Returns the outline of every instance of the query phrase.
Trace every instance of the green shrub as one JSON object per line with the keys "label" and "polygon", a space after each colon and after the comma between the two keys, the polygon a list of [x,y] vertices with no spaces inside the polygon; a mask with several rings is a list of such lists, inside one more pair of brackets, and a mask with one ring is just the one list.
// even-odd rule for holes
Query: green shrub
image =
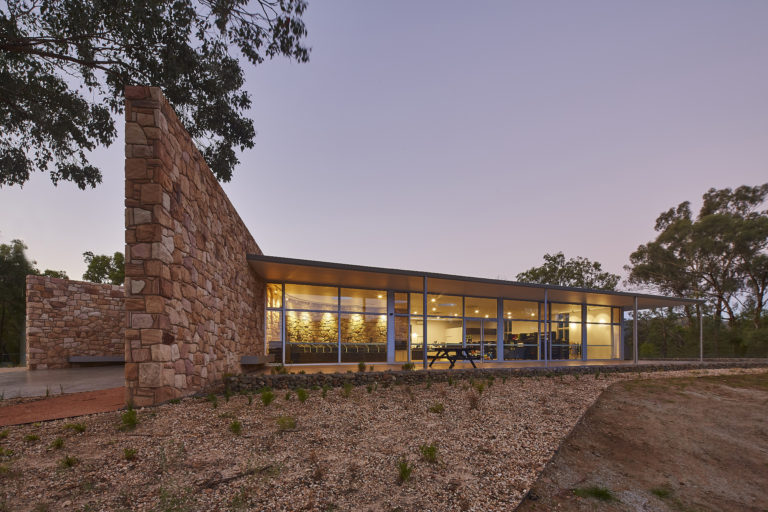
{"label": "green shrub", "polygon": [[403,371],[411,371],[415,369],[415,364],[413,363],[406,363],[401,366]]}
{"label": "green shrub", "polygon": [[264,406],[268,406],[274,401],[275,397],[274,393],[268,388],[266,388],[261,391],[260,397],[261,395],[261,400]]}
{"label": "green shrub", "polygon": [[247,396],[247,403],[249,406],[252,405],[253,401],[253,395],[250,393],[248,393]]}
{"label": "green shrub", "polygon": [[483,382],[475,382],[474,384],[474,388],[479,392],[477,393],[482,394],[485,388],[485,383]]}
{"label": "green shrub", "polygon": [[73,456],[67,455],[64,458],[59,461],[59,465],[63,468],[69,468],[73,467],[79,463],[79,459]]}
{"label": "green shrub", "polygon": [[342,395],[346,398],[350,398],[353,387],[353,384],[350,382],[345,382],[343,386],[342,393]]}
{"label": "green shrub", "polygon": [[321,394],[322,398],[326,398],[327,394],[327,393],[331,388],[328,384],[324,384],[322,387],[322,391]]}
{"label": "green shrub", "polygon": [[427,379],[426,384],[426,389],[430,389],[432,387],[432,383],[431,379]]}
{"label": "green shrub", "polygon": [[0,458],[2,457],[6,457],[10,458],[14,454],[13,450],[0,446]]}
{"label": "green shrub", "polygon": [[413,466],[408,463],[406,459],[401,459],[398,463],[398,483],[402,484],[410,479],[413,470]]}
{"label": "green shrub", "polygon": [[658,351],[656,346],[652,343],[646,342],[642,342],[644,343],[639,344],[638,351],[639,357],[644,358],[653,358],[658,357]]}
{"label": "green shrub", "polygon": [[672,490],[667,487],[657,487],[650,490],[650,492],[656,496],[662,499],[666,499],[672,496]]}
{"label": "green shrub", "polygon": [[429,412],[437,414],[441,414],[445,411],[443,404],[439,402],[435,403],[431,406],[428,409]]}
{"label": "green shrub", "polygon": [[170,404],[175,404],[173,405],[179,404],[181,403],[181,399],[177,398],[173,398],[175,399],[171,399],[167,402]]}
{"label": "green shrub", "polygon": [[421,445],[419,449],[422,456],[424,460],[430,463],[437,463],[438,448],[434,441],[433,443]]}
{"label": "green shrub", "polygon": [[572,491],[576,496],[584,498],[593,498],[602,501],[612,501],[615,499],[612,493],[609,489],[603,487],[595,486],[589,486],[591,487],[577,488]]}
{"label": "green shrub", "polygon": [[453,386],[454,382],[452,377],[448,375],[447,382],[449,386]]}
{"label": "green shrub", "polygon": [[287,368],[282,364],[278,364],[280,365],[274,366],[271,370],[272,374],[287,374],[288,372]]}
{"label": "green shrub", "polygon": [[35,434],[28,434],[24,436],[24,441],[29,442],[34,442],[39,441],[40,438],[39,435]]}
{"label": "green shrub", "polygon": [[0,440],[5,439],[9,436],[9,430],[7,429],[3,429],[5,430],[0,431]]}
{"label": "green shrub", "polygon": [[77,433],[82,433],[86,431],[86,425],[83,423],[69,423],[65,425],[64,426],[65,429],[69,429]]}
{"label": "green shrub", "polygon": [[365,362],[359,362],[358,365],[358,371],[361,372],[365,372],[367,368],[367,366]]}
{"label": "green shrub", "polygon": [[277,421],[279,430],[284,431],[292,430],[296,429],[297,423],[296,418],[289,416],[280,416]]}
{"label": "green shrub", "polygon": [[235,420],[230,423],[229,428],[232,433],[236,435],[240,435],[242,432],[242,424],[239,420]]}
{"label": "green shrub", "polygon": [[59,449],[63,448],[64,444],[64,442],[63,438],[59,437],[58,437],[51,443],[50,447],[54,449]]}
{"label": "green shrub", "polygon": [[372,393],[374,389],[374,385],[372,383],[368,383],[366,386],[366,391],[370,394]]}
{"label": "green shrub", "polygon": [[217,396],[213,393],[212,392],[207,395],[206,399],[211,403],[213,408],[216,409],[218,406],[218,400]]}
{"label": "green shrub", "polygon": [[132,448],[124,448],[123,453],[124,459],[128,461],[136,460],[135,459],[137,454],[137,450]]}
{"label": "green shrub", "polygon": [[292,393],[289,389],[285,394],[285,399],[286,401],[290,401],[292,397]]}
{"label": "green shrub", "polygon": [[138,424],[138,418],[136,410],[129,406],[127,410],[121,414],[121,430],[124,431],[134,430]]}
{"label": "green shrub", "polygon": [[308,396],[308,392],[305,389],[301,388],[297,388],[296,390],[296,394],[298,399],[300,403],[304,403],[307,399],[309,395]]}

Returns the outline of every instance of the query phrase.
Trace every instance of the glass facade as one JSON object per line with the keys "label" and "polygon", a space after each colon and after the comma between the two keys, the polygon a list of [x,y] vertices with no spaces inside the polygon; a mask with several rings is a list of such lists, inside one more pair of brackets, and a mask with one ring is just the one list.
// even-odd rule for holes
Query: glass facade
{"label": "glass facade", "polygon": [[393,363],[432,361],[441,347],[464,347],[480,361],[523,361],[621,359],[621,309],[616,307],[565,303],[549,303],[547,312],[543,302],[455,295],[426,294],[426,315],[424,315],[424,294],[419,293],[294,284],[268,283],[266,289],[266,315],[265,330],[268,352],[286,364]]}

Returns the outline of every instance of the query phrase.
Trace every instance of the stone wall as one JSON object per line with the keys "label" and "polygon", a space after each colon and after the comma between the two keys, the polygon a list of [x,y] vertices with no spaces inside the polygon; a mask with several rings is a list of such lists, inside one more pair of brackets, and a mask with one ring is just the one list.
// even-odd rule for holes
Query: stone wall
{"label": "stone wall", "polygon": [[125,319],[124,292],[121,286],[60,279],[44,276],[28,275],[26,279],[26,340],[27,368],[31,370],[69,367],[68,356],[123,356],[125,347]]}
{"label": "stone wall", "polygon": [[246,254],[262,253],[169,104],[156,87],[126,87],[126,212],[126,306],[128,321],[126,332],[126,399],[137,405],[147,405],[194,393],[221,383],[224,373],[239,373],[239,356],[264,354],[264,282],[249,269]]}

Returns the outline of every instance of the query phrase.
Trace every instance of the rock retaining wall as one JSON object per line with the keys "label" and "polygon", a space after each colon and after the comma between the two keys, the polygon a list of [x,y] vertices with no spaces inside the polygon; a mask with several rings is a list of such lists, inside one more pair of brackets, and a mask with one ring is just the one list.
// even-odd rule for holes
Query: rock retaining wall
{"label": "rock retaining wall", "polygon": [[376,383],[383,385],[417,384],[429,381],[438,382],[447,381],[449,377],[456,380],[473,378],[477,379],[515,377],[551,376],[567,374],[590,375],[612,373],[629,373],[728,368],[753,368],[768,367],[768,361],[752,362],[743,362],[700,362],[668,364],[659,364],[596,366],[574,366],[562,367],[452,369],[405,371],[384,371],[324,374],[243,374],[226,377],[225,384],[231,391],[238,392],[256,391],[265,387],[276,389],[294,389],[300,387],[307,389],[313,386],[323,386],[340,387],[347,383],[358,386]]}
{"label": "rock retaining wall", "polygon": [[149,405],[196,392],[221,383],[224,373],[239,373],[239,356],[264,354],[264,283],[249,269],[246,254],[262,253],[171,107],[158,88],[126,87],[126,157],[125,164],[126,186],[126,307],[128,318],[126,333],[126,399],[137,405]]}
{"label": "rock retaining wall", "polygon": [[26,279],[26,340],[27,368],[31,370],[70,367],[68,357],[73,356],[122,356],[125,351],[125,320],[124,289],[120,286],[61,279],[44,276],[28,275]]}

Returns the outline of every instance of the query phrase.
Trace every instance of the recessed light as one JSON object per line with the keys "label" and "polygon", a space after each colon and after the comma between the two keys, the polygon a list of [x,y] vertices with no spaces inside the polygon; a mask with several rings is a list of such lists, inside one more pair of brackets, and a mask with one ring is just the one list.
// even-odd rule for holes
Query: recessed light
{"label": "recessed light", "polygon": [[380,294],[378,296],[379,299],[383,298],[383,296],[384,295]]}
{"label": "recessed light", "polygon": [[475,313],[479,313],[479,310],[477,309],[476,308]]}
{"label": "recessed light", "polygon": [[436,302],[436,300],[437,299],[433,298],[432,297],[431,302],[435,303],[433,302]]}
{"label": "recessed light", "polygon": [[432,311],[436,311],[436,307],[434,307],[433,306]]}

